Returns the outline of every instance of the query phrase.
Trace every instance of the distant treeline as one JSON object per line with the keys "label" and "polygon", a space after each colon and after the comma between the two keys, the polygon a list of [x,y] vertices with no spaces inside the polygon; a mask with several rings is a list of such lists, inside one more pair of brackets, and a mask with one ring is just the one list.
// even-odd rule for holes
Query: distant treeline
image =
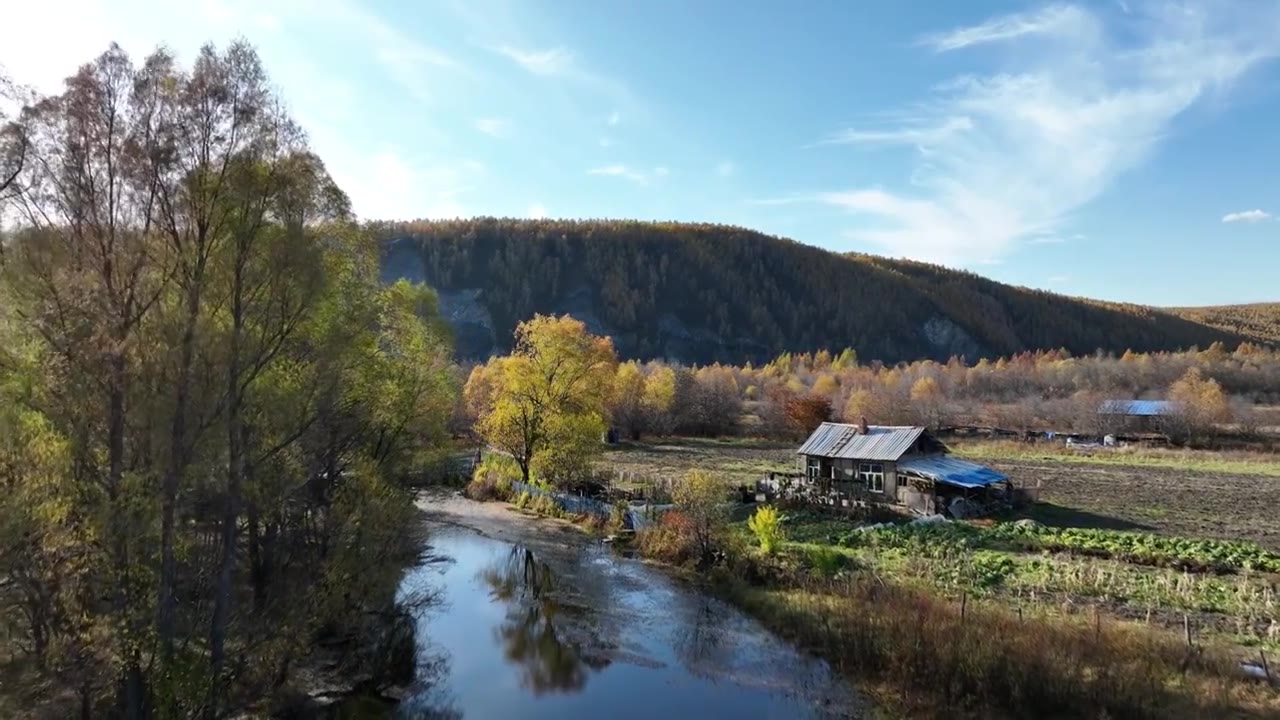
{"label": "distant treeline", "polygon": [[[481,357],[507,351],[515,325],[537,313],[571,313],[585,321],[594,333],[611,335],[622,358],[668,358],[690,363],[765,361],[785,352],[849,346],[863,359],[890,362],[961,355],[969,359],[1006,357],[1030,350],[1062,348],[1077,356],[1102,351],[1170,351],[1222,342],[1229,351],[1251,336],[1142,306],[1096,302],[998,283],[973,274],[921,263],[860,255],[839,255],[818,248],[740,228],[720,225],[601,220],[480,219],[372,224],[386,251],[395,248],[395,270],[415,273],[440,291],[479,290],[477,299],[492,318],[493,348],[459,346]],[[422,268],[398,267],[405,259],[405,242]]]}
{"label": "distant treeline", "polygon": [[871,424],[992,425],[1017,431],[1054,430],[1098,435],[1123,429],[1121,420],[1100,415],[1097,409],[1108,399],[1172,399],[1177,410],[1152,426],[1180,441],[1208,439],[1228,423],[1243,434],[1256,433],[1260,422],[1255,405],[1280,401],[1280,352],[1247,343],[1230,352],[1220,343],[1203,350],[1172,353],[1072,356],[1064,351],[1021,353],[1010,358],[967,365],[955,358],[946,363],[922,361],[894,366],[860,363],[855,351],[784,354],[763,365],[686,367],[659,362],[619,364],[610,414],[614,426],[625,435],[657,434],[798,436],[828,418],[855,422],[865,417]]}

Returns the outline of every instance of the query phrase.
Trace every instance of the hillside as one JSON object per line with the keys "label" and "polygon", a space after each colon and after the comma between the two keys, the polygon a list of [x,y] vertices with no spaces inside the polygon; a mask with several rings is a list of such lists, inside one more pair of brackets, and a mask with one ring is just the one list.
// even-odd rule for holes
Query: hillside
{"label": "hillside", "polygon": [[1280,303],[1258,303],[1252,304],[1203,307],[1171,308],[1168,311],[1195,322],[1255,339],[1275,344],[1280,344]]}
{"label": "hillside", "polygon": [[1103,350],[1167,350],[1222,341],[1233,347],[1243,336],[1151,308],[1086,301],[1002,284],[968,273],[925,264],[858,255],[842,256],[818,248],[740,228],[705,224],[497,219],[372,224],[384,244],[383,274],[386,281],[403,277],[426,282],[440,290],[442,311],[454,327],[460,354],[477,358],[508,347],[514,325],[535,313],[572,313],[596,332],[611,334],[624,357],[661,357],[689,362],[763,361],[785,351],[854,347],[862,359],[892,362],[921,358],[990,357],[1031,349],[1063,347],[1076,354]]}

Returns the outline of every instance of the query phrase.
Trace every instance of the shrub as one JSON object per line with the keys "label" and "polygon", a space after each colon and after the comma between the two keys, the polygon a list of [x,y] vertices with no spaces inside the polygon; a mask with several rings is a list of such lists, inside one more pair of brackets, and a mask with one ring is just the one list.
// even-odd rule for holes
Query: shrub
{"label": "shrub", "polygon": [[531,500],[531,494],[527,491],[522,491],[516,498],[514,502],[515,506],[520,509],[525,509],[529,504]]}
{"label": "shrub", "polygon": [[848,562],[847,556],[827,546],[818,546],[809,549],[805,554],[805,561],[810,570],[820,577],[829,579],[835,576]]}
{"label": "shrub", "polygon": [[673,510],[664,514],[658,522],[641,529],[636,535],[636,545],[642,555],[649,558],[680,565],[701,559],[701,548],[698,540],[694,522],[685,514],[677,510]]}
{"label": "shrub", "polygon": [[537,514],[549,517],[560,517],[565,514],[553,497],[543,494],[533,497],[528,506],[531,511]]}
{"label": "shrub", "polygon": [[610,512],[606,529],[615,533],[620,532],[626,528],[626,519],[628,508],[625,502],[620,501],[613,504],[610,509]]}
{"label": "shrub", "polygon": [[727,519],[727,494],[724,486],[709,473],[693,469],[673,488],[672,495],[675,506],[691,531],[702,561],[709,559],[713,552],[715,540]]}
{"label": "shrub", "polygon": [[504,500],[511,498],[513,483],[521,478],[521,471],[513,459],[504,455],[490,454],[476,468],[471,481],[464,489],[464,495],[474,500],[487,501],[499,499]]}
{"label": "shrub", "polygon": [[497,482],[494,478],[486,476],[482,476],[476,475],[465,487],[463,491],[464,495],[473,500],[484,502],[500,499]]}
{"label": "shrub", "polygon": [[748,527],[755,536],[762,551],[766,554],[773,554],[779,547],[783,539],[783,534],[780,517],[776,509],[771,506],[761,506],[748,520]]}

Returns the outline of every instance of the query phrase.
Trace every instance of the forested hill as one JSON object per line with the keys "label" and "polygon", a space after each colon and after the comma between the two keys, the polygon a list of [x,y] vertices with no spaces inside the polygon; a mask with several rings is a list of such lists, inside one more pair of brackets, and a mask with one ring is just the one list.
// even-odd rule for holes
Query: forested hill
{"label": "forested hill", "polygon": [[593,332],[609,334],[624,357],[673,359],[691,363],[763,361],[783,352],[853,347],[863,360],[895,361],[963,355],[969,359],[1006,355],[1029,349],[1065,347],[1075,354],[1104,350],[1170,350],[1222,341],[1234,347],[1244,336],[1150,308],[1094,302],[998,283],[981,277],[936,266],[861,255],[839,255],[818,248],[740,228],[715,225],[624,221],[485,219],[372,224],[384,242],[383,279],[406,278],[427,282],[441,293],[441,310],[455,329],[458,350],[465,356],[480,357],[508,348],[514,325],[536,313],[569,313],[586,322]]}
{"label": "forested hill", "polygon": [[1274,344],[1280,344],[1280,303],[1258,303],[1250,304],[1204,307],[1173,308],[1168,311],[1192,321]]}

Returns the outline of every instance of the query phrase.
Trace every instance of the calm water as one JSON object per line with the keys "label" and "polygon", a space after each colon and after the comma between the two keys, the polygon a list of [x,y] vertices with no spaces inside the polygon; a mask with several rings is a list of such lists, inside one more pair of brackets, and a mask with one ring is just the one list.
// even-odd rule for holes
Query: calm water
{"label": "calm water", "polygon": [[435,530],[430,543],[439,560],[423,564],[404,579],[402,595],[438,592],[438,605],[419,614],[419,678],[399,712],[404,717],[479,718],[725,718],[763,718],[850,717],[858,699],[820,663],[772,636],[751,619],[637,561],[617,557],[603,547],[530,540],[531,546],[493,539],[464,528],[446,527]]}

